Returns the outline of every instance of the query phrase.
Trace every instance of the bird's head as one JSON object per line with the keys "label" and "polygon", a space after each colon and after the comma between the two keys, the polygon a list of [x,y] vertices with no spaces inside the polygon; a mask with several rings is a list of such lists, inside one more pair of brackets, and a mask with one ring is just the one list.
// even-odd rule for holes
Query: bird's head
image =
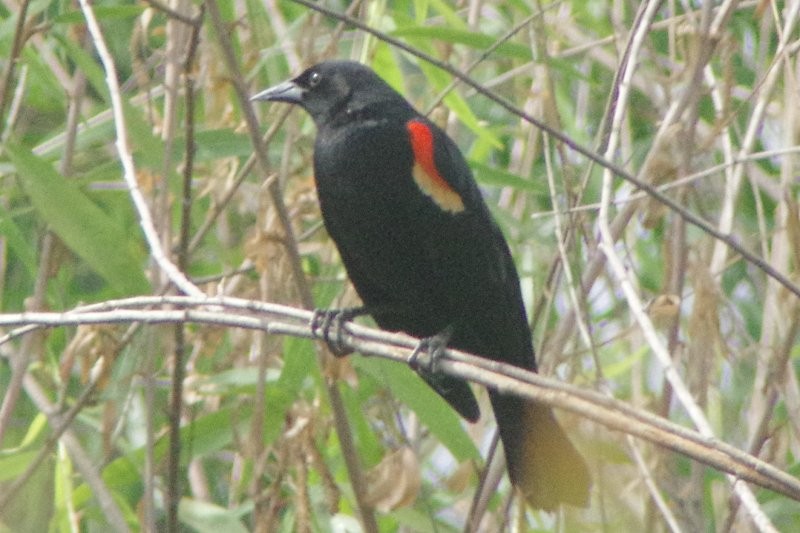
{"label": "bird's head", "polygon": [[354,116],[368,110],[394,103],[401,104],[405,109],[407,102],[383,80],[369,68],[359,63],[350,61],[327,61],[310,67],[293,79],[264,90],[251,97],[251,101],[279,101],[299,105],[305,109],[319,126],[347,116]]}

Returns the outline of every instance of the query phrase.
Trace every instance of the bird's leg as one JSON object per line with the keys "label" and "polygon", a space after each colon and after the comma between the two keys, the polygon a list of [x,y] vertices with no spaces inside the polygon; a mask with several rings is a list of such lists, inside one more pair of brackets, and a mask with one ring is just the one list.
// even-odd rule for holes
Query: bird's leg
{"label": "bird's leg", "polygon": [[344,345],[343,339],[344,335],[344,324],[356,317],[369,313],[365,307],[356,307],[332,309],[315,309],[310,322],[310,327],[313,335],[318,335],[324,341],[334,356],[341,357],[348,355],[353,351]]}
{"label": "bird's leg", "polygon": [[[443,357],[453,333],[453,326],[448,326],[443,330],[432,336],[421,339],[409,357],[408,362],[409,366],[415,371],[433,374],[437,371],[437,363]],[[427,352],[428,358],[424,365],[419,361],[419,355],[423,352]]]}

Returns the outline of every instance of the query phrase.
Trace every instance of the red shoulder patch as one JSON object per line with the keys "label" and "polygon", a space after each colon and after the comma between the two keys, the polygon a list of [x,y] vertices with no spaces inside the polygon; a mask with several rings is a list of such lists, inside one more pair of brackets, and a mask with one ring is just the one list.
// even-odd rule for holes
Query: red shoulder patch
{"label": "red shoulder patch", "polygon": [[461,197],[439,173],[434,160],[434,149],[433,132],[425,123],[419,120],[409,120],[406,125],[414,156],[414,164],[412,172],[415,181],[422,191],[432,199],[441,209],[454,213],[464,211],[464,205]]}

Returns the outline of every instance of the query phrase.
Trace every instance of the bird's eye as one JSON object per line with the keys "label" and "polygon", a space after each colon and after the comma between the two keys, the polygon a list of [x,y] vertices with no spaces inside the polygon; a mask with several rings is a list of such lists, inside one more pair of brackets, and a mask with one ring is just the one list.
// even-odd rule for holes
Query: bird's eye
{"label": "bird's eye", "polygon": [[322,76],[317,72],[315,71],[310,74],[308,82],[310,87],[314,87],[319,84],[320,80],[321,82]]}

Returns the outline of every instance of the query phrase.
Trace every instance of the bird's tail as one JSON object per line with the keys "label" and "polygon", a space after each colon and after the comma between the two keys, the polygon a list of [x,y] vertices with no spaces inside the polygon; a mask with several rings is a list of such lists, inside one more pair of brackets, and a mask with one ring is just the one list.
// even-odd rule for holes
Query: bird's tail
{"label": "bird's tail", "polygon": [[507,460],[511,482],[523,493],[529,505],[535,509],[554,510],[562,503],[583,507],[587,505],[591,480],[586,463],[567,437],[548,406],[532,402],[513,396],[491,391],[490,396]]}

